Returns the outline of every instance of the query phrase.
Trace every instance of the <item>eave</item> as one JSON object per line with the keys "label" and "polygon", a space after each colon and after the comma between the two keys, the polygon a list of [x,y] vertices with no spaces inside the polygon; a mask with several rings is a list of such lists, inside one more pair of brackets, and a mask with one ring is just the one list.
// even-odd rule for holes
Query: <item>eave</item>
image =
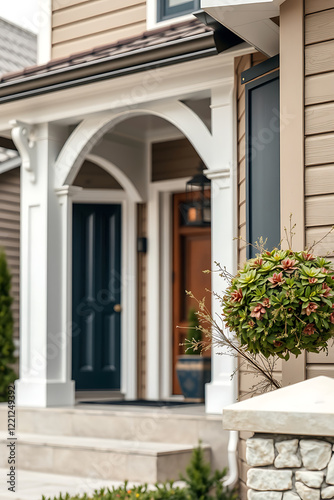
{"label": "eave", "polygon": [[279,53],[279,27],[272,19],[280,15],[280,6],[285,0],[202,0],[201,5],[202,9],[209,14],[223,25],[261,52],[271,57]]}

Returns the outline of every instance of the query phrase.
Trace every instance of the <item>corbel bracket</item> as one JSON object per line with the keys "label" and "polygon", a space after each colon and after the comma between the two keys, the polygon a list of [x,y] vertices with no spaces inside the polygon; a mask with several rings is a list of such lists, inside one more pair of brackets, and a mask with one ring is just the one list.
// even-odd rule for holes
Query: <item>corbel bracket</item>
{"label": "corbel bracket", "polygon": [[36,142],[34,139],[34,130],[32,125],[16,120],[9,122],[12,127],[12,137],[13,141],[19,152],[21,159],[21,165],[30,175],[30,180],[33,184],[36,180]]}

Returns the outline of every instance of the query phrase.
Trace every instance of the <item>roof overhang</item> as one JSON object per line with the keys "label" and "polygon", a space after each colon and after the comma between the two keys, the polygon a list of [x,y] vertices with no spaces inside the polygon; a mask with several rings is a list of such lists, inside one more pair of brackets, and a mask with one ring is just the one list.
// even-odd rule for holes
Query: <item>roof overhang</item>
{"label": "roof overhang", "polygon": [[209,14],[223,25],[254,47],[268,56],[271,57],[279,53],[279,27],[272,19],[280,15],[280,5],[286,0],[201,0],[201,6],[203,10]]}

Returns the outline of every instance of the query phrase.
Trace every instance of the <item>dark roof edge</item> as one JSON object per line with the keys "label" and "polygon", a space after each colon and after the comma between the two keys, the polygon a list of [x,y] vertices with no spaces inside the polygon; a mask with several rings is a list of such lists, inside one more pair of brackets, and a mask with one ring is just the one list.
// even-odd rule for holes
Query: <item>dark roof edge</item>
{"label": "dark roof edge", "polygon": [[218,53],[215,44],[213,31],[157,46],[141,49],[123,54],[68,67],[39,74],[27,76],[0,84],[0,104],[75,86],[99,81],[155,68],[200,58]]}
{"label": "dark roof edge", "polygon": [[91,75],[76,79],[57,83],[51,83],[43,87],[37,86],[21,91],[18,88],[17,93],[0,96],[0,104],[8,103],[14,101],[45,94],[74,87],[97,82],[118,77],[137,73],[142,71],[154,69],[174,64],[198,59],[204,57],[212,56],[217,54],[216,48],[212,47],[190,53],[183,54],[167,58],[144,63],[123,68],[119,68],[105,73]]}

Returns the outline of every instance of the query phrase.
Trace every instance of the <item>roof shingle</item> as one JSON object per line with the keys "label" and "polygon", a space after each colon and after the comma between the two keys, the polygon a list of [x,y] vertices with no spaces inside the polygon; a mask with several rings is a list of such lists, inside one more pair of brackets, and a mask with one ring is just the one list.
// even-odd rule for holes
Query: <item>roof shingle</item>
{"label": "roof shingle", "polygon": [[0,19],[0,75],[19,70],[30,65],[36,64],[37,56],[37,36],[34,34],[1,18]]}
{"label": "roof shingle", "polygon": [[206,26],[196,19],[146,32],[138,36],[120,40],[111,44],[92,48],[91,50],[73,54],[67,57],[52,60],[45,64],[27,67],[20,71],[15,71],[1,76],[0,83],[21,79],[26,76],[45,74],[51,71],[60,70],[95,61],[106,59],[136,51],[153,48],[166,44],[172,44],[180,40],[198,36],[207,33],[212,33],[212,29]]}

